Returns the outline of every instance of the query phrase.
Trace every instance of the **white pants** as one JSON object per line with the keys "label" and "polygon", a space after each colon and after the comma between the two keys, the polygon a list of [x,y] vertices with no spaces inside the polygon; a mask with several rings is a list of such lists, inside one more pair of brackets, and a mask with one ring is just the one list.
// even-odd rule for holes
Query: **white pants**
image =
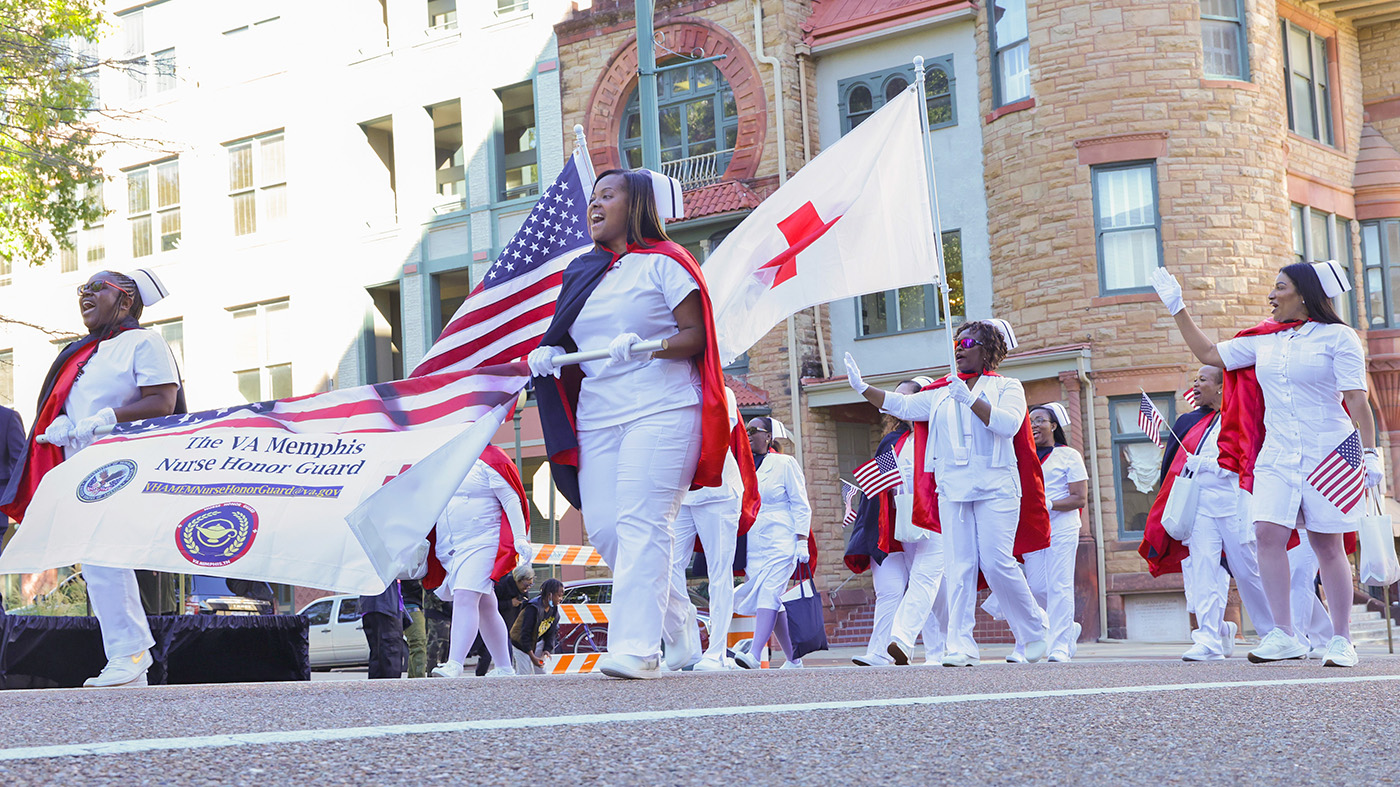
{"label": "white pants", "polygon": [[1051,626],[1047,644],[1049,655],[1073,658],[1078,645],[1074,637],[1074,558],[1079,549],[1079,531],[1066,528],[1057,533],[1050,531],[1050,548],[1026,554],[1025,573],[1036,601],[1044,610]]}
{"label": "white pants", "polygon": [[668,642],[678,641],[686,633],[679,630],[683,625],[696,627],[694,636],[698,638],[698,626],[686,587],[685,570],[692,557],[695,538],[699,537],[704,553],[708,572],[710,605],[709,644],[704,656],[723,661],[734,608],[733,566],[742,499],[735,497],[696,505],[682,505],[673,525],[674,537],[672,553],[670,593],[664,619],[664,639]]}
{"label": "white pants", "polygon": [[620,426],[578,432],[580,493],[586,534],[612,571],[613,585],[608,647],[609,653],[647,658],[658,656],[669,584],[672,547],[672,524],[695,472],[700,446],[700,407],[696,405],[645,416]]}
{"label": "white pants", "polygon": [[83,564],[83,576],[94,613],[99,622],[105,654],[109,660],[136,654],[155,646],[140,597],[135,574],[132,569],[107,567]]}
{"label": "white pants", "polygon": [[798,563],[797,542],[790,530],[778,522],[770,522],[749,531],[746,542],[747,546],[744,584],[737,589],[735,596],[735,611],[743,615],[756,615],[760,608],[780,612],[783,608],[781,598]]}
{"label": "white pants", "polygon": [[[890,622],[890,627],[880,646],[883,654],[891,639],[897,640],[908,653],[918,636],[923,635],[926,659],[933,661],[941,660],[946,644],[948,613],[946,585],[943,581],[945,569],[942,533],[932,533],[930,537],[921,541],[903,543],[905,552],[888,555],[886,562],[902,556],[899,567],[904,573],[904,583]],[[877,583],[877,607],[880,592]]]}
{"label": "white pants", "polygon": [[1290,606],[1295,637],[1310,647],[1326,647],[1333,635],[1332,623],[1326,608],[1317,595],[1314,582],[1317,576],[1319,566],[1317,558],[1310,545],[1308,535],[1300,532],[1301,540],[1299,545],[1288,551],[1290,570]]}
{"label": "white pants", "polygon": [[1229,579],[1219,561],[1223,550],[1244,606],[1259,635],[1266,635],[1274,626],[1272,615],[1263,591],[1258,569],[1256,543],[1252,540],[1242,543],[1239,517],[1233,513],[1223,517],[1214,517],[1198,512],[1189,541],[1190,561],[1183,564],[1183,579],[1190,589],[1191,603],[1197,618],[1197,629],[1191,633],[1193,641],[1211,653],[1223,655],[1225,648],[1221,638],[1224,633],[1224,612],[1228,596]]}
{"label": "white pants", "polygon": [[1018,644],[1023,645],[1046,638],[1045,614],[1036,602],[1013,551],[1021,504],[1020,498],[1004,498],[956,503],[940,497],[939,508],[947,575],[950,586],[948,593],[949,612],[946,651],[978,658],[979,650],[973,637],[979,569],[999,602]]}

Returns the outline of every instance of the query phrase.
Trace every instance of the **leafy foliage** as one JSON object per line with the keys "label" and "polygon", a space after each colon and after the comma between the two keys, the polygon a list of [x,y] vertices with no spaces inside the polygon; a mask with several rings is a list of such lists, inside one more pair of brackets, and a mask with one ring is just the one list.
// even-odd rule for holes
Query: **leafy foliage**
{"label": "leafy foliage", "polygon": [[41,264],[52,256],[54,236],[64,244],[70,228],[98,219],[103,210],[99,202],[84,199],[85,192],[99,189],[103,178],[97,162],[102,149],[93,143],[96,131],[87,110],[93,94],[85,76],[99,66],[96,57],[87,55],[85,42],[97,41],[102,20],[95,0],[0,0],[0,262]]}

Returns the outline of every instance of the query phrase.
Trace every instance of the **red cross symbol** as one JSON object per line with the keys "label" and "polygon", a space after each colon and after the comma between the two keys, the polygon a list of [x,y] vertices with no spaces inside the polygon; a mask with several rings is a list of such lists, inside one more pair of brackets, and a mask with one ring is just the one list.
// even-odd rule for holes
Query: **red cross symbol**
{"label": "red cross symbol", "polygon": [[382,482],[381,486],[387,483],[408,470],[411,466],[411,464],[404,464],[398,473],[386,476]]}
{"label": "red cross symbol", "polygon": [[797,255],[826,233],[842,216],[838,216],[825,224],[809,200],[777,225],[789,244],[789,248],[762,266],[758,270],[772,270],[776,272],[770,288],[774,288],[797,275],[796,262]]}

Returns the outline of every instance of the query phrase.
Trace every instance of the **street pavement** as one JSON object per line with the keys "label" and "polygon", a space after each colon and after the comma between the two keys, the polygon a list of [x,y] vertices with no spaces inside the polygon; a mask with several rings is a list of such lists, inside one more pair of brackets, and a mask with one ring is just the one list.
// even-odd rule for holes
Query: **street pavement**
{"label": "street pavement", "polygon": [[1395,742],[1400,739],[1400,660],[1375,647],[1364,649],[1358,669],[1327,669],[1314,660],[1250,666],[1240,654],[1226,662],[1182,663],[1179,645],[1150,646],[1103,643],[1085,646],[1074,664],[1011,665],[991,660],[1000,650],[988,648],[977,668],[810,666],[838,663],[844,652],[809,658],[806,670],[667,675],[653,681],[617,681],[594,675],[488,679],[366,681],[351,673],[308,683],[173,686],[142,689],[1,692],[0,784],[350,784],[751,785],[1104,784],[1108,783],[1203,784],[1251,782],[1388,784],[1397,782]]}

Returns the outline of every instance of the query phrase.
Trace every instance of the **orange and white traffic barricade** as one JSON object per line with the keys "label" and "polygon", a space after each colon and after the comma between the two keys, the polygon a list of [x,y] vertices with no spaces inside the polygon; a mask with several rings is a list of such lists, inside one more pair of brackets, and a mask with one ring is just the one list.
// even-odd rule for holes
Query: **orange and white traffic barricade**
{"label": "orange and white traffic barricade", "polygon": [[559,604],[560,624],[604,624],[608,622],[608,604]]}
{"label": "orange and white traffic barricade", "polygon": [[585,567],[605,565],[599,553],[592,546],[542,544],[536,547],[538,551],[531,562],[535,564]]}
{"label": "orange and white traffic barricade", "polygon": [[548,674],[556,675],[569,674],[580,674],[594,672],[597,668],[597,663],[603,654],[599,653],[588,653],[586,654],[563,654],[554,656],[548,670]]}

